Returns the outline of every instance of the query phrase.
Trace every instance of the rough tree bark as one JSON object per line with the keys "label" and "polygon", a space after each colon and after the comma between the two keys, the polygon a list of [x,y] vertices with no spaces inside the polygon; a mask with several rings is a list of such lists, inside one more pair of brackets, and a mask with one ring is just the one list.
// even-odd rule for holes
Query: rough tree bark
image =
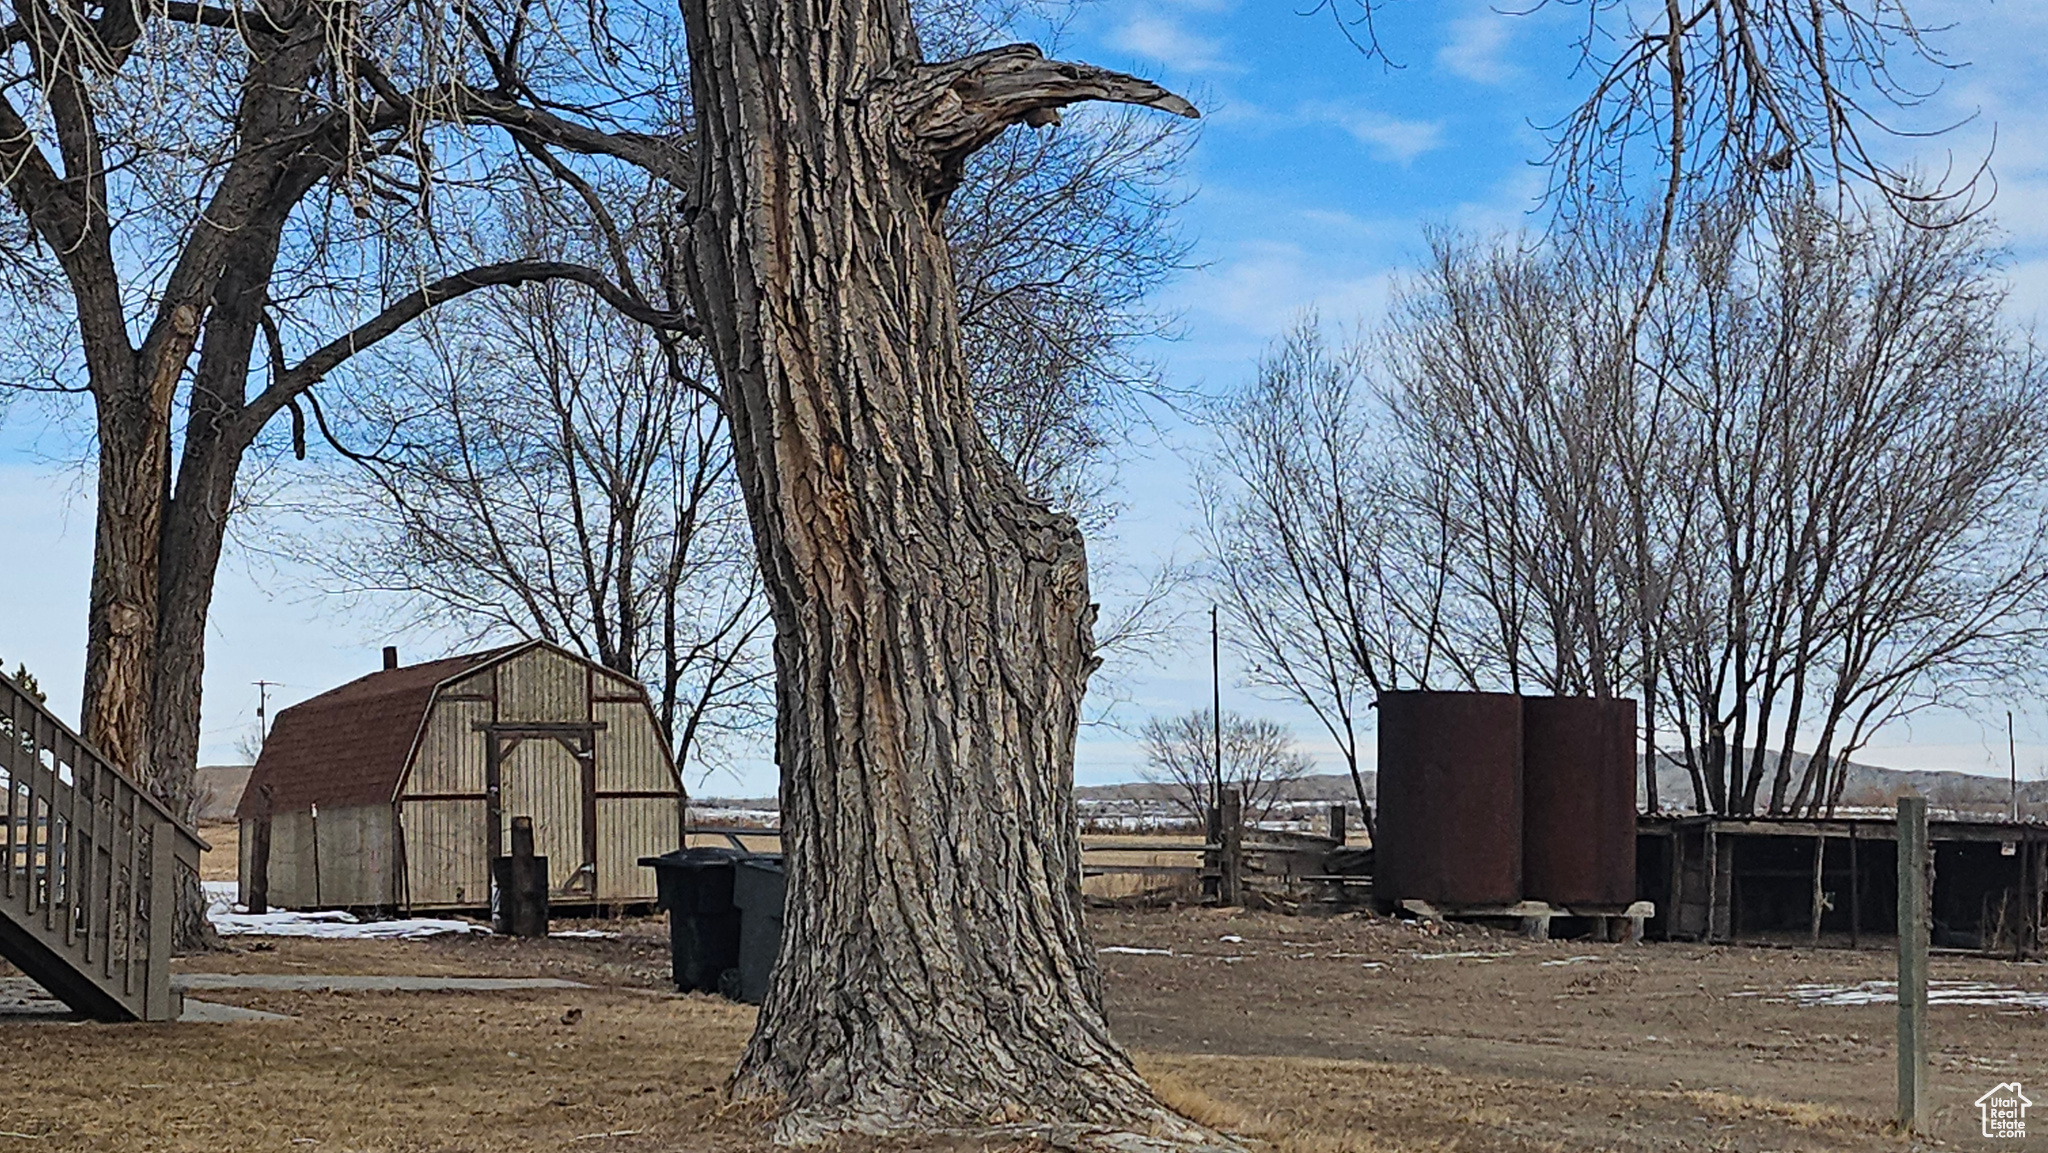
{"label": "rough tree bark", "polygon": [[1083,541],[1074,520],[1031,500],[978,427],[969,400],[940,211],[966,157],[1014,123],[1046,124],[1077,100],[1113,100],[1195,115],[1187,102],[1136,78],[1048,60],[1026,45],[948,63],[924,64],[903,0],[684,0],[700,151],[689,270],[691,296],[714,350],[777,632],[778,752],[790,892],[784,953],[735,1082],[736,1095],[779,1101],[783,1141],[933,1129],[1140,1134],[1171,1143],[1213,1139],[1157,1102],[1109,1032],[1100,1005],[1099,971],[1082,926],[1071,762],[1078,707],[1095,660]]}

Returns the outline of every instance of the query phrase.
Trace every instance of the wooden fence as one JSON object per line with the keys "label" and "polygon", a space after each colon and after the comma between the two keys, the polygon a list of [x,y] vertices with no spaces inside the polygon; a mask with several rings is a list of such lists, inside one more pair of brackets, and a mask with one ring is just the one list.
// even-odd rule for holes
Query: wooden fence
{"label": "wooden fence", "polygon": [[[1084,893],[1092,899],[1135,902],[1180,901],[1224,905],[1293,906],[1318,900],[1363,901],[1371,896],[1368,879],[1332,875],[1327,862],[1331,851],[1346,844],[1344,806],[1330,806],[1328,835],[1262,829],[1244,822],[1235,790],[1225,790],[1224,804],[1212,812],[1207,835],[1082,832]],[[755,852],[779,852],[780,829],[692,825],[683,830],[690,847],[711,845]]]}

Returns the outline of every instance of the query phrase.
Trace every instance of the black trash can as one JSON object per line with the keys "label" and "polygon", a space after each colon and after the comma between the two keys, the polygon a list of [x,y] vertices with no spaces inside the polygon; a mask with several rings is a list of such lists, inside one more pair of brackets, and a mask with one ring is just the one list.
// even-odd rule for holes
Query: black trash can
{"label": "black trash can", "polygon": [[736,862],[732,897],[740,912],[737,991],[739,999],[750,1004],[761,1004],[769,985],[769,979],[782,942],[786,893],[786,875],[783,859],[773,856],[749,856]]}
{"label": "black trash can", "polygon": [[737,966],[740,952],[740,914],[734,903],[734,864],[745,855],[732,849],[702,848],[675,851],[656,857],[641,858],[639,864],[656,869],[659,906],[670,913],[672,974],[678,991],[719,992],[721,976]]}

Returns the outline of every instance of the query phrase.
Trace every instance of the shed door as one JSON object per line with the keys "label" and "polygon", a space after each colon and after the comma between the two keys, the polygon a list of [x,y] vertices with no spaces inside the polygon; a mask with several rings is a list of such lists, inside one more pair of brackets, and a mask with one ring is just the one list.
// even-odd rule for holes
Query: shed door
{"label": "shed door", "polygon": [[588,850],[594,840],[588,814],[595,796],[590,790],[591,741],[587,735],[553,732],[528,734],[501,729],[494,734],[498,747],[496,762],[498,784],[497,853],[511,852],[511,820],[522,815],[533,819],[536,853],[548,859],[549,887],[554,897],[590,897],[596,892],[595,862]]}

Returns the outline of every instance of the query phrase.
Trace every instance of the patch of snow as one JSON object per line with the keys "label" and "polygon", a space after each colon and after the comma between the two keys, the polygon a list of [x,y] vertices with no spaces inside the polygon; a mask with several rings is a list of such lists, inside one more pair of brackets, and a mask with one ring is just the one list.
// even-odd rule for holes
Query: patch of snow
{"label": "patch of snow", "polygon": [[1174,956],[1172,950],[1122,946],[1106,946],[1098,949],[1099,954],[1147,955]]}
{"label": "patch of snow", "polygon": [[[1977,981],[1935,980],[1929,982],[1929,1005],[1950,1005],[2048,1010],[2048,991],[2027,990]],[[1773,1002],[1789,1002],[1802,1007],[1896,1004],[1897,988],[1895,981],[1869,981],[1853,985],[1803,984],[1790,986],[1783,996],[1768,997]],[[1759,992],[1747,991],[1738,995],[1758,996]]]}
{"label": "patch of snow", "polygon": [[604,940],[618,939],[621,935],[619,932],[594,929],[551,930],[548,935],[552,938]]}
{"label": "patch of snow", "polygon": [[1511,952],[1493,952],[1461,951],[1433,953],[1410,952],[1409,956],[1416,960],[1473,959],[1485,963],[1512,956]]}
{"label": "patch of snow", "polygon": [[1219,942],[1230,943],[1243,943],[1244,939],[1241,936],[1233,934],[1227,934],[1219,937]]}
{"label": "patch of snow", "polygon": [[748,807],[702,806],[692,805],[689,810],[692,825],[715,827],[714,831],[720,833],[729,831],[743,835],[760,832],[779,827],[780,813],[775,810]]}
{"label": "patch of snow", "polygon": [[237,885],[231,882],[208,882],[203,885],[208,901],[207,918],[221,936],[266,936],[332,939],[418,939],[449,934],[490,933],[488,926],[453,919],[415,918],[366,922],[343,910],[279,911],[253,915],[235,901]]}
{"label": "patch of snow", "polygon": [[1548,967],[1566,966],[1597,961],[1603,959],[1598,955],[1578,955],[1560,959],[1542,961],[1541,966]]}

